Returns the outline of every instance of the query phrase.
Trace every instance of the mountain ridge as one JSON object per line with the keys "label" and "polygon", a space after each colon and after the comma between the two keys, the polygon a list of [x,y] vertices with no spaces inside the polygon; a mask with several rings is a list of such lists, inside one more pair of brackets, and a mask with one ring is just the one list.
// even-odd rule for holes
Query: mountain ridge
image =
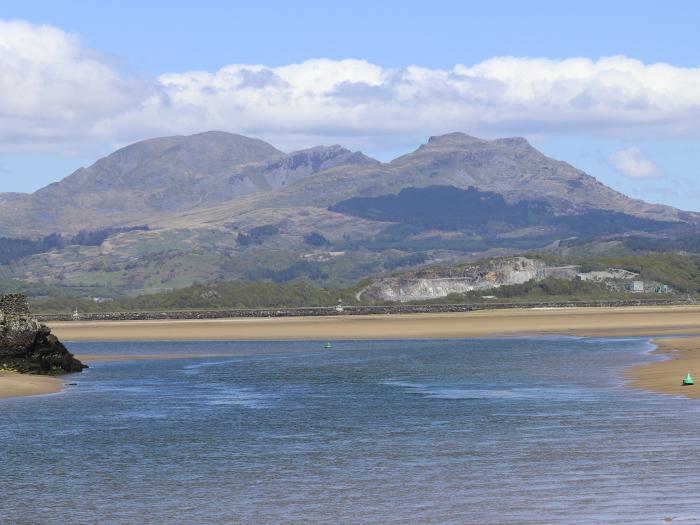
{"label": "mountain ridge", "polygon": [[[606,186],[593,177],[564,162],[546,157],[522,137],[487,140],[457,132],[432,137],[413,151],[384,163],[337,145],[319,146],[286,153],[262,141],[223,132],[206,132],[198,135],[155,139],[127,146],[33,195],[0,194],[0,237],[13,237],[2,244],[14,250],[4,258],[12,263],[0,267],[0,277],[79,290],[106,287],[105,295],[186,287],[196,282],[231,279],[286,281],[304,279],[323,285],[348,286],[362,278],[396,268],[520,253],[530,250],[574,250],[590,241],[605,249],[627,249],[624,237],[635,236],[635,245],[666,246],[663,241],[684,235],[692,245],[700,214],[634,200]],[[71,239],[105,239],[100,243],[90,241],[70,245]]]}
{"label": "mountain ridge", "polygon": [[545,200],[562,213],[575,213],[595,208],[660,220],[696,221],[697,215],[667,206],[632,199],[606,186],[593,177],[565,162],[547,158],[522,137],[487,140],[456,132],[431,137],[415,150],[384,163],[337,145],[316,147],[285,153],[261,140],[219,131],[210,131],[193,135],[156,138],[131,144],[31,194],[0,193],[0,234],[36,235],[67,231],[74,232],[88,224],[100,228],[129,225],[181,212],[208,208],[230,201],[235,212],[237,199],[255,194],[256,205],[312,205],[321,201],[324,207],[353,196],[377,196],[396,193],[404,188],[446,185],[498,193],[510,202],[525,200]]}

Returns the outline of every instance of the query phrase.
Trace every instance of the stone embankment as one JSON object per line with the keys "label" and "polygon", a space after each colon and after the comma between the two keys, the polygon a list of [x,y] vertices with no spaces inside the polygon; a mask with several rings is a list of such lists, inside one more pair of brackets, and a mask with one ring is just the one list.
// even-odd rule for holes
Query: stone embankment
{"label": "stone embankment", "polygon": [[[603,307],[659,306],[699,304],[693,300],[656,299],[652,300],[641,299],[639,300],[549,302],[527,303],[493,303],[430,305],[410,305],[402,304],[382,306],[347,306],[340,312],[333,307],[232,310],[180,311],[158,312],[154,311],[138,312],[86,313],[79,315],[78,321],[186,320],[237,318],[254,318],[322,316],[395,314],[438,313],[452,313],[499,309],[528,308]],[[46,314],[38,316],[43,322],[60,321],[76,321],[74,315],[67,314]]]}

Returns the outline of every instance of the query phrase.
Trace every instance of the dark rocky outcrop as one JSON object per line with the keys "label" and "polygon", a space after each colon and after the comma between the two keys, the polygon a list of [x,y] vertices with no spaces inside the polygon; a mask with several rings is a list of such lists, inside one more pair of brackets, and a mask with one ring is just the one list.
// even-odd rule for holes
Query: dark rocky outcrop
{"label": "dark rocky outcrop", "polygon": [[65,373],[78,372],[87,367],[74,357],[58,339],[53,335],[48,327],[31,317],[25,297],[18,295],[0,296],[0,370],[8,370],[22,373],[45,374],[57,375]]}

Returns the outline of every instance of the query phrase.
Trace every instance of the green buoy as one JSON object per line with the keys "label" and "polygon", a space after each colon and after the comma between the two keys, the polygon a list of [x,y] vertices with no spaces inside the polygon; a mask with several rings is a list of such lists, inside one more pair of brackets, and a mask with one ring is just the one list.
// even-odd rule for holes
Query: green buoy
{"label": "green buoy", "polygon": [[329,349],[333,347],[332,346],[331,342],[326,342],[324,346],[325,349]]}
{"label": "green buoy", "polygon": [[694,380],[689,371],[688,373],[684,379],[683,380],[682,384],[685,385],[694,385]]}

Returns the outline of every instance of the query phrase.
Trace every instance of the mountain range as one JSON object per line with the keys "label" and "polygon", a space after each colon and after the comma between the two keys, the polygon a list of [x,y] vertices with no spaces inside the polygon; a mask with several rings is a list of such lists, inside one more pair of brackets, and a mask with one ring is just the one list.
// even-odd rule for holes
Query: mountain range
{"label": "mountain range", "polygon": [[0,193],[0,245],[5,251],[0,277],[109,294],[157,291],[220,279],[276,280],[308,279],[321,284],[345,285],[372,274],[434,262],[457,261],[485,255],[557,247],[563,239],[592,239],[608,243],[632,236],[655,239],[695,232],[700,215],[629,198],[565,162],[548,158],[521,138],[483,140],[459,132],[433,137],[414,151],[385,163],[334,144],[286,153],[261,140],[213,130],[195,135],[149,139],[128,146],[32,194]]}

